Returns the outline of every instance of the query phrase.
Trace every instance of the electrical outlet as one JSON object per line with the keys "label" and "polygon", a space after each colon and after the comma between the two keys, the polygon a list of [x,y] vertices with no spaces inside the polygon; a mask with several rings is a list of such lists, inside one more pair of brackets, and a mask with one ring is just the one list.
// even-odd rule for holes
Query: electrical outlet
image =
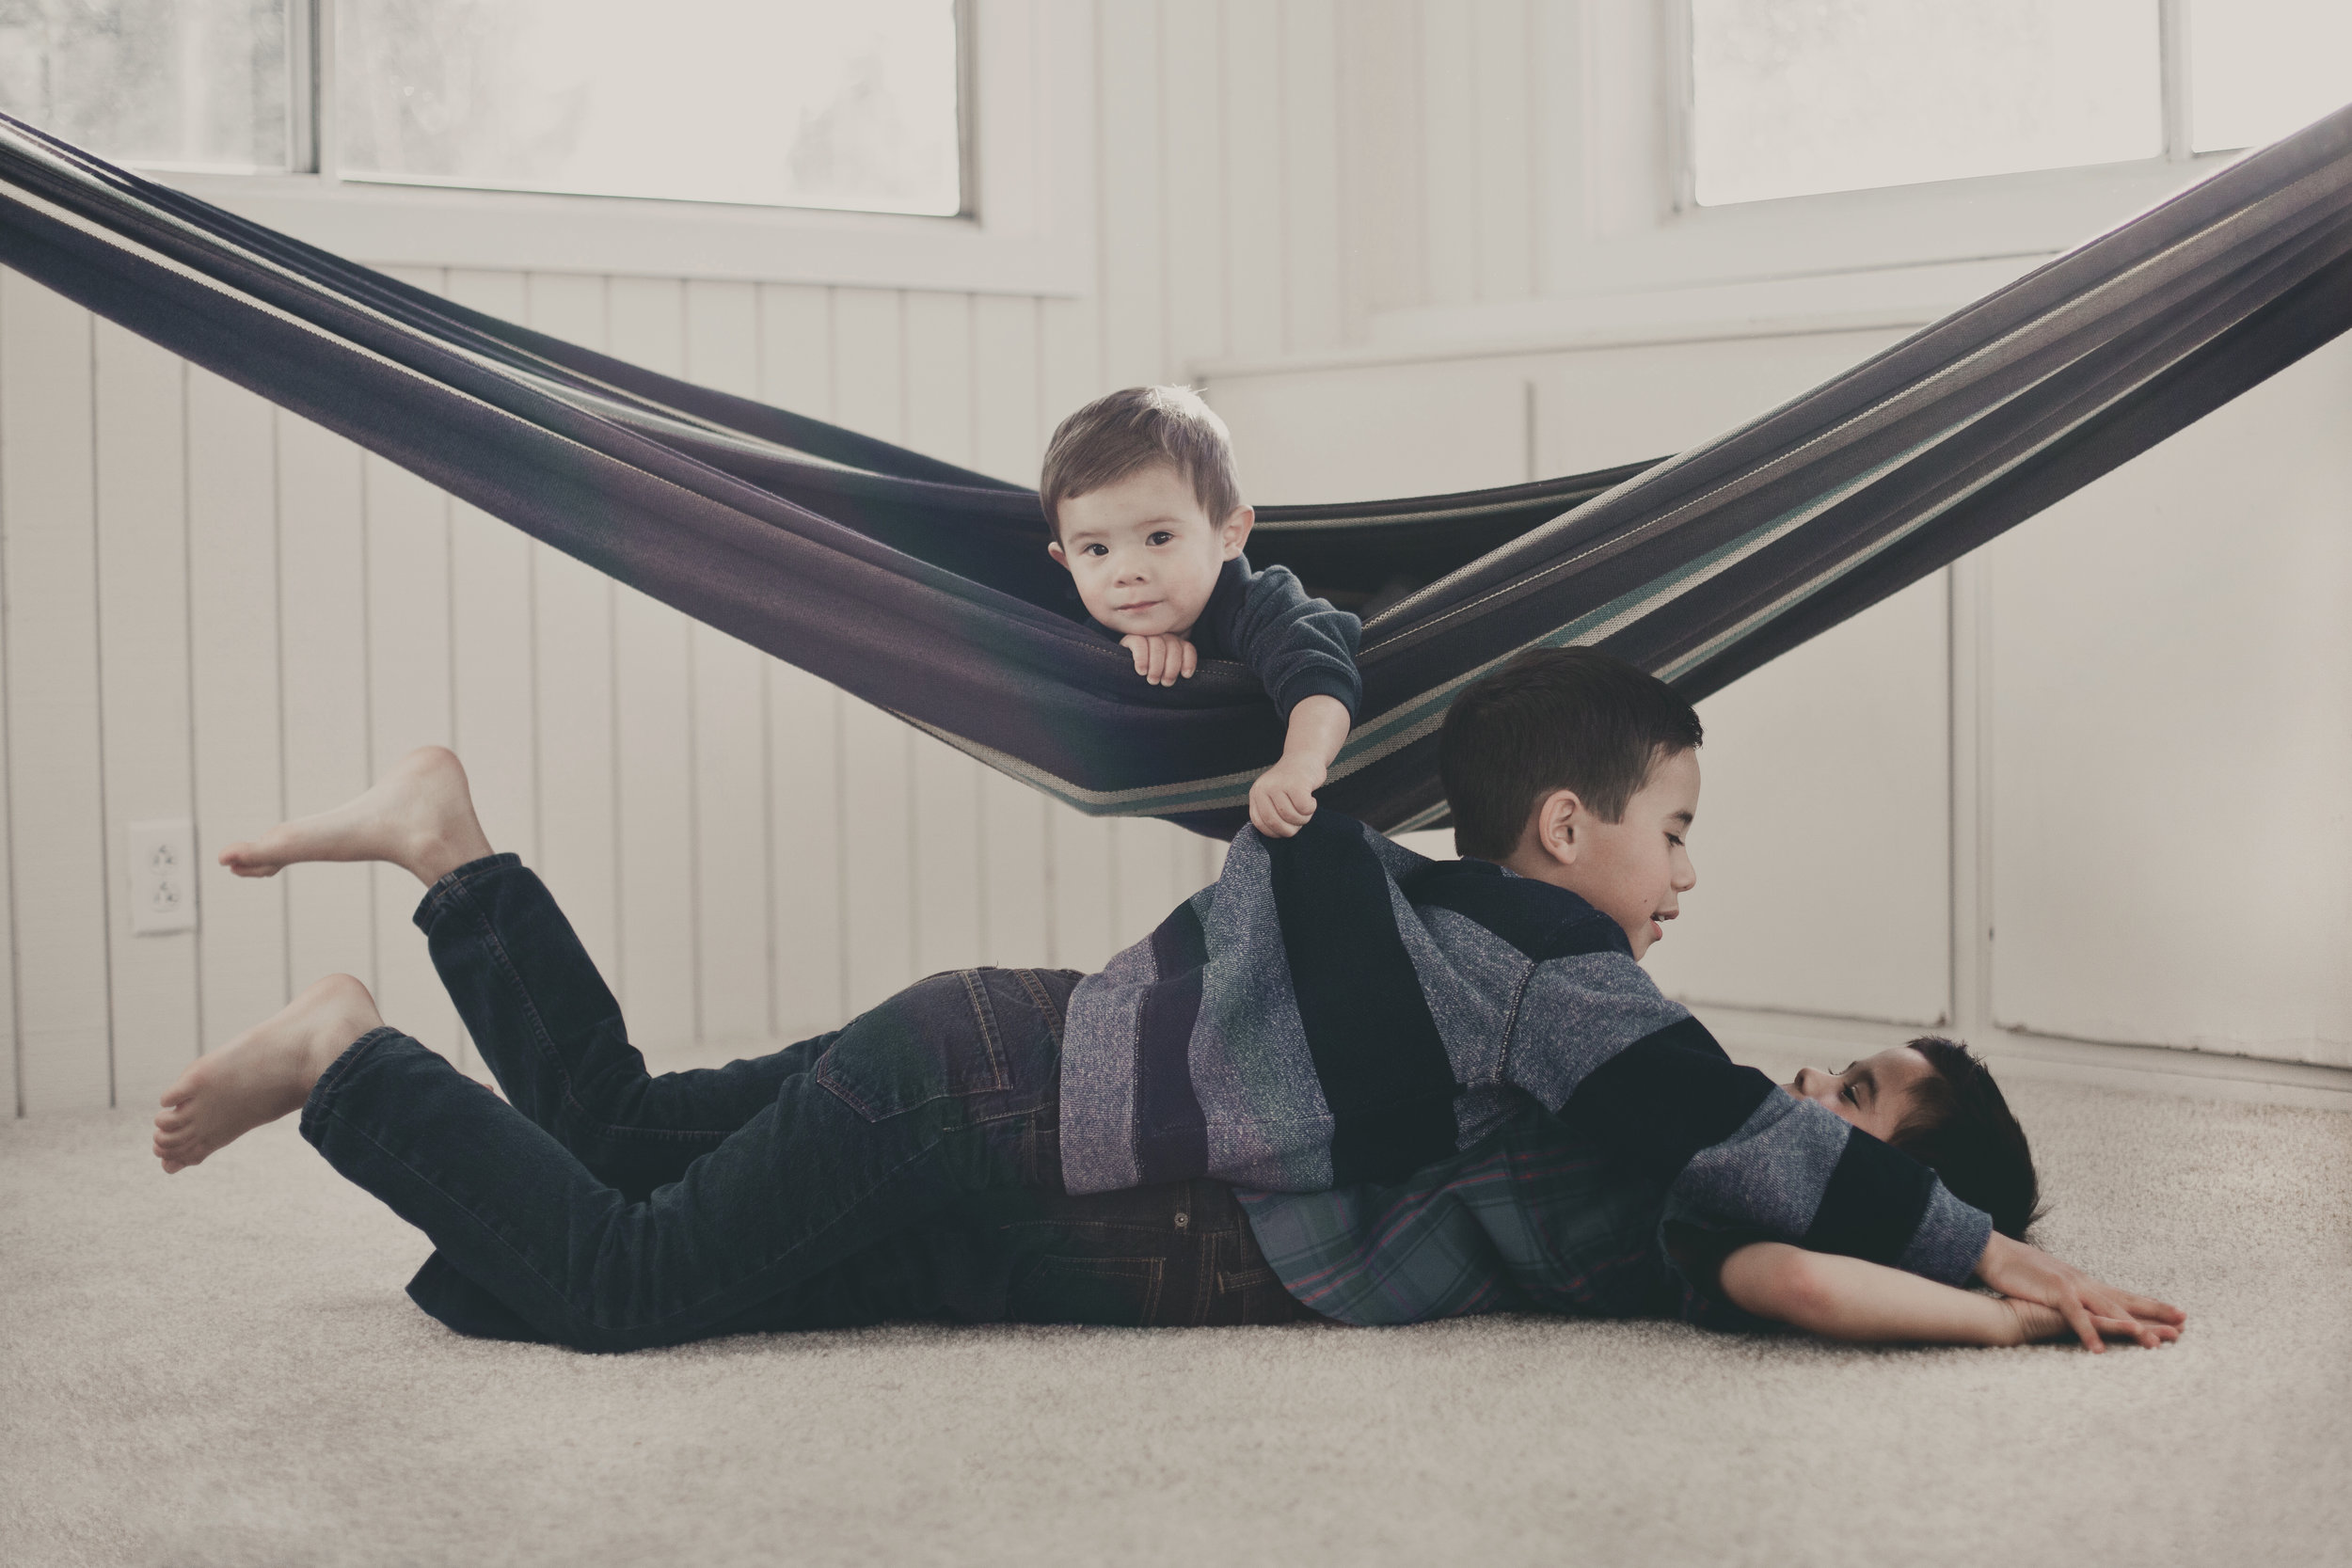
{"label": "electrical outlet", "polygon": [[135,935],[162,934],[194,929],[197,925],[197,878],[194,861],[192,823],[186,819],[138,821],[128,824],[127,855],[130,871],[132,928]]}

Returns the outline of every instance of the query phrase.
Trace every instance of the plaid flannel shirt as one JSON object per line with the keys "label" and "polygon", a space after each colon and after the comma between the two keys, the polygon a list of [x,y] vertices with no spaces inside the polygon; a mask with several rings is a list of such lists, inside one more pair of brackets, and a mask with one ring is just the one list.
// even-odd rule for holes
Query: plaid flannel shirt
{"label": "plaid flannel shirt", "polygon": [[1324,1316],[1354,1325],[1397,1324],[1498,1311],[1544,1312],[1590,1317],[1670,1316],[1725,1331],[1771,1326],[1687,1281],[1668,1261],[1659,1237],[1667,1196],[1663,1185],[1571,1135],[1540,1108],[1532,1106],[1470,1148],[1397,1183],[1361,1185],[1311,1194],[1237,1192],[1267,1263],[1296,1300]]}

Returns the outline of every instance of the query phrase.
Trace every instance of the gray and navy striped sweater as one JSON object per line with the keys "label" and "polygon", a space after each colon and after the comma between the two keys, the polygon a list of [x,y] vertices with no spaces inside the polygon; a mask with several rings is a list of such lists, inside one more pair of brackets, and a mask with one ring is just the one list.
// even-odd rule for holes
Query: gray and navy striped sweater
{"label": "gray and navy striped sweater", "polygon": [[1247,829],[1233,841],[1222,876],[1071,994],[1063,1061],[1061,1145],[1065,1184],[1075,1195],[1204,1176],[1244,1186],[1298,1193],[1400,1178],[1473,1144],[1533,1097],[1566,1125],[1668,1184],[1668,1214],[1872,1259],[1956,1284],[1966,1279],[1991,1234],[1990,1217],[1954,1198],[1926,1167],[1729,1058],[1688,1010],[1659,993],[1613,921],[1570,893],[1478,861],[1431,862],[1327,808],[1293,839],[1268,841]]}

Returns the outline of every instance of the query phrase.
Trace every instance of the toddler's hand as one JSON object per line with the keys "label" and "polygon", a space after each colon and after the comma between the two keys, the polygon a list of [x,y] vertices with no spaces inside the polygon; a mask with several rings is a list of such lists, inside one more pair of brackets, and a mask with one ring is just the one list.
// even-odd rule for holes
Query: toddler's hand
{"label": "toddler's hand", "polygon": [[1249,813],[1252,825],[1264,836],[1278,838],[1293,836],[1310,820],[1316,809],[1314,793],[1327,779],[1327,768],[1311,756],[1287,755],[1254,782],[1249,794]]}
{"label": "toddler's hand", "polygon": [[1172,686],[1178,678],[1192,676],[1197,667],[1198,657],[1195,646],[1180,634],[1130,634],[1120,641],[1134,656],[1136,673],[1151,684]]}

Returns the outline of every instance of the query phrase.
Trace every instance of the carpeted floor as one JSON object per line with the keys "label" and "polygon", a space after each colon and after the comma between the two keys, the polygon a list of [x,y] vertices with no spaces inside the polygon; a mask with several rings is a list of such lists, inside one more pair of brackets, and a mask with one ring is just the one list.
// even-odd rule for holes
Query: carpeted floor
{"label": "carpeted floor", "polygon": [[399,1288],[425,1250],[420,1237],[331,1174],[282,1121],[171,1180],[146,1155],[145,1117],[125,1113],[0,1124],[0,1560],[18,1568],[54,1564],[1232,1563],[2287,1564],[2352,1563],[2352,1116],[2024,1081],[2010,1094],[2037,1141],[2055,1211],[2040,1239],[2065,1257],[2188,1307],[2190,1334],[2166,1352],[1846,1350],[1809,1340],[1719,1338],[1676,1325],[1502,1319],[1381,1331],[1311,1328],[1176,1331],[925,1328],[736,1339],[606,1359],[455,1338],[413,1309]]}

